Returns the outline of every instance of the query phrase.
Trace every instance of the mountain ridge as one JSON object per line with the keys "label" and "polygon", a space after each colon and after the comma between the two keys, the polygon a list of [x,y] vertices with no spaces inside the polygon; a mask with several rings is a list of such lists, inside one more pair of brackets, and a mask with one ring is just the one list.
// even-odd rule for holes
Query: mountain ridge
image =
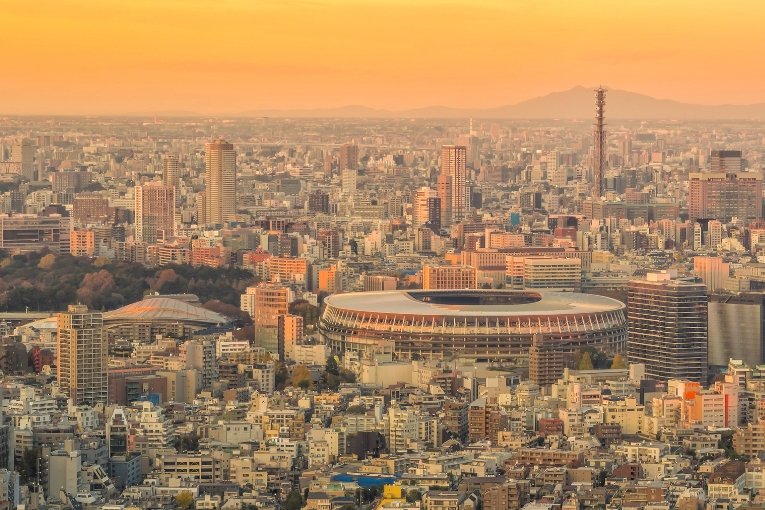
{"label": "mountain ridge", "polygon": [[[589,120],[594,116],[594,87],[575,86],[569,89],[553,92],[515,103],[486,108],[461,108],[442,105],[434,105],[401,110],[393,110],[369,107],[364,105],[352,104],[335,107],[291,109],[252,109],[236,113],[218,114],[204,114],[181,110],[152,113],[146,112],[127,114],[128,116],[187,117],[230,117],[237,118],[260,117],[285,118],[367,118],[394,119],[398,118],[447,119],[467,118],[482,119],[550,119]],[[617,89],[612,89],[607,92],[606,119],[659,120],[765,120],[765,102],[742,105],[729,104],[705,105],[684,102],[672,99],[662,99],[635,92]]]}

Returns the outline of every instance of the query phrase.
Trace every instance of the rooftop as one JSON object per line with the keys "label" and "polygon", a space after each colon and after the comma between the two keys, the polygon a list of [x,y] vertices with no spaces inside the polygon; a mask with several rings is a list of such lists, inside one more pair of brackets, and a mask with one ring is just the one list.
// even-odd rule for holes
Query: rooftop
{"label": "rooftop", "polygon": [[520,316],[532,314],[557,314],[570,315],[623,310],[626,305],[614,299],[597,295],[568,292],[539,292],[496,290],[418,290],[348,293],[329,296],[325,301],[331,307],[362,312],[425,315],[469,316]]}

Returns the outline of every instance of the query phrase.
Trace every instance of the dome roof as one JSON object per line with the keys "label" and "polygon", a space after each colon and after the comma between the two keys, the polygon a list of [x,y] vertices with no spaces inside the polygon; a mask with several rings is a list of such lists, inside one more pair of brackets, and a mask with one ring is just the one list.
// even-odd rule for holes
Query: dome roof
{"label": "dome roof", "polygon": [[153,296],[109,312],[104,313],[104,322],[134,321],[147,322],[154,321],[177,322],[188,322],[212,325],[223,324],[230,322],[226,317],[216,312],[171,297],[161,296]]}

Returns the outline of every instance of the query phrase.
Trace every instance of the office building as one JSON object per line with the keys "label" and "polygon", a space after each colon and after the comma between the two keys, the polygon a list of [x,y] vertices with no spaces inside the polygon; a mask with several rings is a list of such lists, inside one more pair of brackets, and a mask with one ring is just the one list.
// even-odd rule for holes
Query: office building
{"label": "office building", "polygon": [[180,181],[180,165],[178,156],[174,155],[168,155],[163,160],[163,183],[166,185],[177,189]]}
{"label": "office building", "polygon": [[743,220],[758,219],[762,217],[762,176],[753,172],[694,172],[689,174],[688,203],[689,215],[691,220],[702,219],[714,219],[728,223],[734,217]]}
{"label": "office building", "polygon": [[629,326],[628,351],[629,363],[645,363],[646,377],[659,380],[680,379],[689,380],[705,384],[708,370],[707,333],[707,322],[708,306],[705,284],[694,279],[681,279],[671,272],[648,273],[646,280],[633,280],[628,283],[628,322]]}
{"label": "office building", "polygon": [[377,275],[365,275],[363,279],[363,291],[379,291],[396,290],[397,286],[397,279],[395,276]]}
{"label": "office building", "polygon": [[730,264],[724,262],[721,257],[713,257],[697,256],[693,258],[694,266],[694,274],[702,280],[707,288],[707,292],[710,293],[725,289],[730,275]]}
{"label": "office building", "polygon": [[21,176],[30,181],[36,180],[37,176],[35,172],[34,159],[36,149],[31,140],[27,139],[22,139],[13,144],[11,151],[11,161],[19,164],[20,174]]}
{"label": "office building", "polygon": [[22,214],[14,215],[0,214],[0,248],[14,254],[33,252],[46,248],[55,253],[68,253],[70,246],[70,231],[71,227],[70,218],[57,215],[41,216]]}
{"label": "office building", "polygon": [[448,218],[450,223],[460,222],[467,215],[469,205],[466,164],[466,146],[446,145],[441,148],[440,178],[446,177],[450,179],[439,180],[439,195],[441,199],[442,210],[445,203],[448,204]]}
{"label": "office building", "polygon": [[346,168],[341,171],[341,190],[344,195],[351,195],[355,193],[357,189],[357,181],[358,173],[357,169],[353,168]]}
{"label": "office building", "polygon": [[476,269],[470,266],[454,265],[444,265],[438,266],[428,265],[424,265],[422,278],[423,284],[423,289],[432,290],[469,289],[477,288]]}
{"label": "office building", "polygon": [[235,221],[236,217],[237,194],[236,187],[236,155],[233,145],[221,139],[205,144],[206,172],[205,206],[204,207],[205,219],[204,223],[210,225],[221,225],[228,222]]}
{"label": "office building", "polygon": [[710,366],[719,367],[726,367],[730,359],[742,360],[745,364],[752,367],[765,364],[765,294],[758,292],[744,292],[735,294],[725,293],[716,293],[711,295],[708,307],[708,361]]}
{"label": "office building", "polygon": [[351,143],[345,144],[340,147],[338,158],[338,167],[341,172],[346,169],[350,169],[357,170],[359,158],[358,147],[357,145]]}
{"label": "office building", "polygon": [[105,196],[95,193],[80,193],[73,199],[73,218],[75,223],[82,226],[93,224],[108,223],[110,216],[110,209],[108,200]]}
{"label": "office building", "polygon": [[742,157],[742,151],[738,150],[711,150],[710,167],[712,172],[733,173],[742,172],[745,170],[744,165],[744,161]]}
{"label": "office building", "polygon": [[86,404],[106,403],[108,394],[107,377],[107,363],[108,347],[104,333],[102,312],[88,311],[85,305],[70,305],[67,312],[58,314],[58,334],[57,379],[61,391],[73,400],[75,404]]}
{"label": "office building", "polygon": [[176,210],[175,205],[175,187],[157,182],[152,182],[135,188],[135,237],[137,241],[153,244],[160,240],[167,240],[174,235]]}

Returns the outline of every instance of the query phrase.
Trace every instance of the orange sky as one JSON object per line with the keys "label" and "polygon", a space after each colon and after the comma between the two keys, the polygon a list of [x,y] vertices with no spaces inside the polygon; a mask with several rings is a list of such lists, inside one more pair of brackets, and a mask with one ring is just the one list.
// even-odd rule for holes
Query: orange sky
{"label": "orange sky", "polygon": [[486,107],[502,105],[578,85],[605,85],[665,98],[702,103],[744,103],[765,101],[765,6],[763,0],[618,0],[131,0],[0,0],[0,47],[3,51],[0,79],[0,113],[118,113],[184,110],[206,113],[227,113],[259,108],[331,107],[350,104],[399,109],[439,104],[458,107]]}

